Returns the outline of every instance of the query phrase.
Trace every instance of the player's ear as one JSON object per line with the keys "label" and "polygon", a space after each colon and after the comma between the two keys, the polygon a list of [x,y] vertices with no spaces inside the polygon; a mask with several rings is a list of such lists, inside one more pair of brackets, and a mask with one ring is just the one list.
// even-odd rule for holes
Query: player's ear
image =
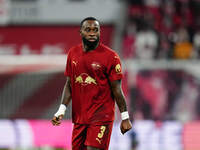
{"label": "player's ear", "polygon": [[79,32],[80,35],[82,35],[82,29],[80,29]]}

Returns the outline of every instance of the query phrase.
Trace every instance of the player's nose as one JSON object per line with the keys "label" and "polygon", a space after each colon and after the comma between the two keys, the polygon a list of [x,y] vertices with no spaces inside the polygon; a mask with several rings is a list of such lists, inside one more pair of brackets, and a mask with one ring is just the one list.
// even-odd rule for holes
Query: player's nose
{"label": "player's nose", "polygon": [[96,33],[92,32],[90,32],[89,35],[91,37],[95,37],[96,35]]}

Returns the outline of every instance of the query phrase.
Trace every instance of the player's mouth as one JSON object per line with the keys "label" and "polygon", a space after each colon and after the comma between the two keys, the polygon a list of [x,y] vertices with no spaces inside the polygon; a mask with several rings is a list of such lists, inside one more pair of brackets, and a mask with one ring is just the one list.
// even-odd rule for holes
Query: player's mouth
{"label": "player's mouth", "polygon": [[98,39],[94,38],[89,38],[88,41],[93,42],[94,42]]}

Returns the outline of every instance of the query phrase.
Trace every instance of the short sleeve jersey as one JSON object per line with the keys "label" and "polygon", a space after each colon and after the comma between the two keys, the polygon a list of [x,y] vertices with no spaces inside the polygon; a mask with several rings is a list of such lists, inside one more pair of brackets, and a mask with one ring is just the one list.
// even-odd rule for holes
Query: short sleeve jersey
{"label": "short sleeve jersey", "polygon": [[116,52],[106,46],[100,43],[97,48],[94,50],[87,52],[83,50],[82,44],[79,45],[74,47],[70,49],[68,55],[66,68],[65,72],[65,76],[69,76],[71,81],[72,110],[72,117],[73,123],[87,124],[94,123],[98,123],[112,121],[114,120],[115,104],[114,98],[112,94],[109,82],[116,80],[121,80],[122,76],[121,64],[120,59]]}

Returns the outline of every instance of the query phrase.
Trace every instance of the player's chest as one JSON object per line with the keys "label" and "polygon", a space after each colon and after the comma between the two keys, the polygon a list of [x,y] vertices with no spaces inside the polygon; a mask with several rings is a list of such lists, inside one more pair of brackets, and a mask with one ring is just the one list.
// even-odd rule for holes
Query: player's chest
{"label": "player's chest", "polygon": [[71,60],[71,65],[74,71],[78,73],[79,72],[104,72],[106,69],[106,59],[104,55],[103,54],[89,53],[83,54],[85,53],[83,53],[74,55],[73,56]]}

